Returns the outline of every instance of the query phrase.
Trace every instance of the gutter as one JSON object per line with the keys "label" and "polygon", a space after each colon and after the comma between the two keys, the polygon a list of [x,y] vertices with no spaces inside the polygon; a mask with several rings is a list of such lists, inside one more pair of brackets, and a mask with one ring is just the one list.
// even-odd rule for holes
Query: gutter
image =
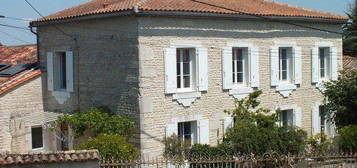
{"label": "gutter", "polygon": [[[80,21],[96,19],[110,18],[114,17],[123,16],[136,16],[141,17],[152,16],[173,17],[196,18],[222,19],[245,20],[265,20],[267,19],[259,18],[254,16],[248,15],[227,14],[211,13],[195,12],[173,11],[147,11],[139,10],[139,6],[134,6],[132,10],[128,10],[111,13],[98,14],[83,16],[75,17],[66,19],[58,20],[52,20],[41,22],[31,22],[31,26],[34,27],[46,26],[47,25],[64,23]],[[339,24],[343,24],[347,22],[347,19],[333,19],[323,18],[301,17],[277,16],[262,16],[262,17],[279,21],[286,21],[301,22],[316,23]]]}
{"label": "gutter", "polygon": [[39,34],[38,33],[34,31],[32,26],[30,26],[30,31],[34,34],[36,35],[36,39],[37,51],[37,66],[41,65],[40,64],[40,49],[39,38]]}

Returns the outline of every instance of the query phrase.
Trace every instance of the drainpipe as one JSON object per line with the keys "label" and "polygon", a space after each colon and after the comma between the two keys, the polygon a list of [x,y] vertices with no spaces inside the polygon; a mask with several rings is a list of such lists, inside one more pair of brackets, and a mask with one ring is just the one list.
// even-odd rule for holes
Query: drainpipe
{"label": "drainpipe", "polygon": [[37,51],[37,63],[38,65],[37,66],[41,65],[40,64],[40,51],[39,38],[39,34],[38,33],[34,31],[32,26],[30,26],[30,31],[34,34],[36,35],[36,39]]}

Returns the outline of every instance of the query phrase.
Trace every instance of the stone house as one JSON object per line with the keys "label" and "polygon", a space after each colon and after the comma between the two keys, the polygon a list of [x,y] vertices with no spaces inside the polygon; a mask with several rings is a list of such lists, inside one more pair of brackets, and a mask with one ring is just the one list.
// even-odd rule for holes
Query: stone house
{"label": "stone house", "polygon": [[44,112],[43,108],[42,85],[41,72],[37,66],[37,47],[34,45],[28,45],[24,46],[0,46],[0,151],[23,152],[49,150],[57,150],[56,144],[51,144],[55,138],[54,134],[49,131],[45,126],[49,121],[52,121],[57,118],[57,114],[53,113]]}
{"label": "stone house", "polygon": [[30,26],[38,31],[40,63],[42,72],[44,103],[45,110],[66,113],[102,105],[109,106],[115,113],[131,115],[135,119],[140,130],[137,141],[143,155],[159,155],[163,150],[162,138],[175,134],[188,142],[215,145],[222,139],[225,129],[232,124],[232,118],[222,111],[234,108],[234,98],[242,98],[257,89],[264,91],[261,97],[262,106],[273,110],[279,108],[283,110],[280,125],[294,125],[302,128],[313,135],[324,130],[332,136],[333,128],[324,120],[321,89],[324,81],[337,79],[338,70],[342,69],[342,45],[341,26],[347,19],[343,16],[296,7],[264,0],[106,0],[93,0],[87,3],[67,9],[32,22]]}

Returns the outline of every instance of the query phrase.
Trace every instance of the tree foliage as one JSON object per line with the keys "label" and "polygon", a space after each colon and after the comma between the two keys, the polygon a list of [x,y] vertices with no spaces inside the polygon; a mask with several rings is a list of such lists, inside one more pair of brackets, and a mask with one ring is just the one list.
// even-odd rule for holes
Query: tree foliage
{"label": "tree foliage", "polygon": [[339,143],[338,141],[341,150],[345,152],[350,152],[357,153],[357,126],[355,125],[350,125],[352,126],[347,126],[340,129],[339,134],[340,132]]}
{"label": "tree foliage", "polygon": [[344,38],[343,43],[344,53],[353,56],[357,56],[357,0],[355,0],[353,4],[352,3],[350,9],[347,13],[348,17],[349,17],[349,21],[345,24],[344,29]]}
{"label": "tree foliage", "polygon": [[226,112],[232,115],[235,121],[234,126],[227,131],[225,141],[232,145],[235,152],[249,154],[253,153],[259,155],[272,151],[282,154],[296,154],[305,149],[307,133],[299,128],[293,127],[280,127],[276,125],[280,111],[270,112],[270,110],[263,108],[258,108],[259,104],[258,98],[262,93],[261,91],[257,91],[250,94],[248,98],[245,99],[235,100],[236,105],[235,109],[227,111]]}
{"label": "tree foliage", "polygon": [[324,97],[325,95],[325,106],[328,113],[330,117],[335,123],[338,128],[341,128],[345,126],[352,125],[357,125],[357,71],[353,71],[349,72],[342,72],[337,81],[331,81],[326,83],[325,86]]}

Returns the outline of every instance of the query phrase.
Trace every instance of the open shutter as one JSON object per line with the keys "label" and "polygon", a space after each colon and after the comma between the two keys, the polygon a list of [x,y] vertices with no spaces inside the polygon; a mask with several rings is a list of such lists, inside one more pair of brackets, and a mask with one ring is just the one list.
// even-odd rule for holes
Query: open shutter
{"label": "open shutter", "polygon": [[312,135],[313,135],[317,134],[321,132],[320,123],[320,118],[319,111],[318,107],[313,107],[312,112],[312,121],[311,119],[312,125]]}
{"label": "open shutter", "polygon": [[202,144],[209,144],[209,120],[200,120],[199,123],[199,143]]}
{"label": "open shutter", "polygon": [[271,86],[277,86],[279,83],[279,47],[275,46],[271,48],[270,53],[270,64],[271,70],[270,68],[271,72]]}
{"label": "open shutter", "polygon": [[222,49],[222,60],[223,78],[223,89],[231,89],[233,87],[232,70],[232,47],[226,47]]}
{"label": "open shutter", "polygon": [[74,87],[73,83],[74,79],[73,70],[74,66],[73,65],[73,52],[71,51],[67,51],[66,54],[66,74],[67,80],[66,82],[67,86],[67,90],[68,92],[72,92],[74,91]]}
{"label": "open shutter", "polygon": [[198,48],[197,50],[198,66],[199,70],[198,68],[199,75],[198,73],[198,87],[199,91],[207,91],[208,89],[208,52],[206,48]]}
{"label": "open shutter", "polygon": [[48,52],[47,55],[47,79],[48,89],[49,91],[53,91],[54,89],[53,73],[53,52]]}
{"label": "open shutter", "polygon": [[252,47],[250,53],[250,81],[251,87],[259,87],[259,55],[259,49],[254,47]]}
{"label": "open shutter", "polygon": [[294,109],[294,119],[293,117],[294,121],[294,125],[298,127],[302,127],[302,113],[301,108],[297,107],[298,108]]}
{"label": "open shutter", "polygon": [[229,117],[225,117],[224,120],[224,129],[227,130],[227,129],[232,127],[233,125],[233,119],[230,115]]}
{"label": "open shutter", "polygon": [[302,80],[302,61],[301,63],[302,59],[302,48],[300,47],[294,47],[294,83],[297,84],[301,84]]}
{"label": "open shutter", "polygon": [[171,137],[172,135],[176,135],[177,137],[178,133],[178,128],[177,123],[171,123],[173,124],[168,124],[166,127],[166,137]]}
{"label": "open shutter", "polygon": [[330,48],[331,62],[331,80],[337,80],[338,78],[338,65],[337,67],[338,63],[337,53],[337,49],[336,47],[332,47]]}
{"label": "open shutter", "polygon": [[175,93],[177,89],[177,85],[176,70],[177,70],[176,65],[176,49],[174,48],[166,48],[165,51],[165,89],[166,93],[170,94],[171,93]]}
{"label": "open shutter", "polygon": [[318,61],[319,55],[319,49],[318,47],[314,47],[312,50],[312,68],[311,66],[312,70],[312,83],[318,83],[319,81],[319,65]]}

